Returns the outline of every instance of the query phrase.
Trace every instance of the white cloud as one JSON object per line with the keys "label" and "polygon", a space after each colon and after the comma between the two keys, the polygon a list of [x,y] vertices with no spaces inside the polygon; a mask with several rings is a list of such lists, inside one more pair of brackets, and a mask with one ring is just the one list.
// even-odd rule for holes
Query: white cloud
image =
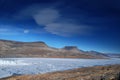
{"label": "white cloud", "polygon": [[10,27],[12,28],[8,27],[4,27],[6,28],[0,28],[0,35],[19,35],[24,34],[22,35],[30,33],[37,34],[42,34],[46,32],[42,29],[41,31],[38,27],[38,29],[28,29],[20,28]]}
{"label": "white cloud", "polygon": [[29,30],[24,30],[23,32],[26,34],[30,32]]}
{"label": "white cloud", "polygon": [[[30,17],[34,19],[37,24],[41,26],[41,25],[45,26],[44,29],[46,32],[50,32],[49,33],[58,35],[63,36],[67,36],[80,35],[89,34],[90,28],[88,26],[84,25],[79,25],[75,23],[74,22],[73,24],[74,20],[72,22],[66,21],[71,19],[66,19],[61,16],[63,16],[58,9],[52,8],[54,7],[44,8],[42,7],[41,9],[40,6],[31,6],[29,7],[28,7],[20,12],[20,14],[21,16],[19,17],[23,16],[23,18],[28,17]],[[29,31],[24,31],[24,33],[28,32]],[[37,31],[38,33],[38,30]]]}
{"label": "white cloud", "polygon": [[86,26],[81,26],[70,23],[53,23],[49,24],[45,27],[46,31],[47,31],[53,34],[64,36],[68,36],[79,35],[77,34],[82,35],[87,34],[87,32],[86,32],[89,28]]}
{"label": "white cloud", "polygon": [[15,31],[7,29],[0,29],[0,35],[18,35],[20,33],[17,31]]}
{"label": "white cloud", "polygon": [[0,25],[0,35],[15,35],[22,34],[23,29],[19,28],[15,28],[14,26],[2,25]]}
{"label": "white cloud", "polygon": [[45,9],[38,11],[38,13],[34,15],[33,16],[33,17],[37,24],[42,25],[46,25],[52,23],[58,19],[60,15],[58,11],[54,9],[50,9],[49,8]]}

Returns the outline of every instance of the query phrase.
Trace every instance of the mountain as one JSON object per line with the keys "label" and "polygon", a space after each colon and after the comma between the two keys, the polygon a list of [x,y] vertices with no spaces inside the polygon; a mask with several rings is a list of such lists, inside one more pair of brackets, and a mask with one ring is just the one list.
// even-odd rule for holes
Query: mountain
{"label": "mountain", "polygon": [[107,56],[101,53],[97,53],[96,51],[96,53],[91,51],[92,52],[80,50],[75,46],[65,46],[65,47],[60,49],[51,47],[49,47],[46,43],[42,42],[22,42],[14,41],[4,40],[0,40],[0,56],[1,58],[8,57],[40,57],[44,58],[42,57],[47,58],[107,58]]}
{"label": "mountain", "polygon": [[102,56],[110,57],[106,54],[95,51],[87,51],[87,53],[95,55],[101,57],[99,56],[103,57]]}
{"label": "mountain", "polygon": [[108,56],[112,58],[120,58],[120,54],[113,53],[109,53]]}

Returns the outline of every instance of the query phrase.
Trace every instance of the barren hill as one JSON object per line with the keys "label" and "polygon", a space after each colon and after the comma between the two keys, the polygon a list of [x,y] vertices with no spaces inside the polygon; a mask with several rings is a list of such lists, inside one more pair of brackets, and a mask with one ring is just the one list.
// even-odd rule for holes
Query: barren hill
{"label": "barren hill", "polygon": [[101,53],[97,53],[96,51],[96,53],[91,51],[86,51],[80,50],[75,46],[65,46],[65,47],[60,49],[56,48],[49,47],[48,45],[43,42],[20,42],[14,41],[4,40],[0,40],[0,57],[37,57],[52,58],[106,58],[107,56]]}

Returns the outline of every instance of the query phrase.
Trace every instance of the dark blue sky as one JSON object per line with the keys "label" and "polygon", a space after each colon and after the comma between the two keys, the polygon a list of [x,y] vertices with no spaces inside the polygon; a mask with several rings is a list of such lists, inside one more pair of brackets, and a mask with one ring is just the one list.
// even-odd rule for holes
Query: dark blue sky
{"label": "dark blue sky", "polygon": [[60,48],[67,45],[76,46],[77,46],[81,49],[86,50],[95,50],[97,51],[109,53],[109,52],[114,53],[120,53],[120,0],[0,0],[0,39],[14,40],[19,41],[31,42],[32,41],[42,41],[46,42],[49,46],[56,47]]}

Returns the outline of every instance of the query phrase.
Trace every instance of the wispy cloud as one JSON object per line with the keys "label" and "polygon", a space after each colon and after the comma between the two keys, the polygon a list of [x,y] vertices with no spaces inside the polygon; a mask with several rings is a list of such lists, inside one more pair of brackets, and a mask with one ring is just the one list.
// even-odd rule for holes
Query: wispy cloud
{"label": "wispy cloud", "polygon": [[12,26],[8,25],[10,26],[4,25],[0,25],[0,35],[15,35],[24,34],[24,29],[13,27],[15,26]]}
{"label": "wispy cloud", "polygon": [[0,25],[0,35],[19,35],[32,33],[33,34],[42,34],[46,32],[42,29],[36,28],[38,29],[33,29],[23,28],[19,27],[19,28],[14,26],[10,26],[9,24],[9,26],[5,25]]}
{"label": "wispy cloud", "polygon": [[46,31],[47,31],[53,34],[64,36],[68,36],[79,35],[77,34],[81,35],[85,35],[89,32],[86,32],[90,29],[89,28],[88,26],[83,26],[82,24],[82,26],[70,23],[52,23],[50,24],[49,24],[45,27]]}
{"label": "wispy cloud", "polygon": [[37,14],[33,15],[33,17],[37,24],[41,25],[45,25],[50,24],[56,21],[60,16],[59,12],[57,10],[53,9],[46,8],[48,9],[39,10]]}
{"label": "wispy cloud", "polygon": [[46,26],[43,28],[46,32],[50,32],[49,33],[61,36],[69,36],[89,34],[88,32],[90,32],[90,27],[85,25],[80,24],[82,25],[80,25],[75,23],[72,23],[75,21],[71,19],[72,21],[73,22],[67,21],[70,19],[65,19],[65,18],[61,16],[63,16],[60,12],[60,10],[54,7],[44,8],[45,7],[40,8],[40,6],[29,6],[31,7],[27,7],[27,8],[22,10],[19,12],[19,16],[16,16],[18,17],[20,16],[22,18],[30,18],[34,19],[35,22],[39,25]]}
{"label": "wispy cloud", "polygon": [[0,35],[16,35],[21,34],[17,31],[15,31],[7,29],[0,29]]}

